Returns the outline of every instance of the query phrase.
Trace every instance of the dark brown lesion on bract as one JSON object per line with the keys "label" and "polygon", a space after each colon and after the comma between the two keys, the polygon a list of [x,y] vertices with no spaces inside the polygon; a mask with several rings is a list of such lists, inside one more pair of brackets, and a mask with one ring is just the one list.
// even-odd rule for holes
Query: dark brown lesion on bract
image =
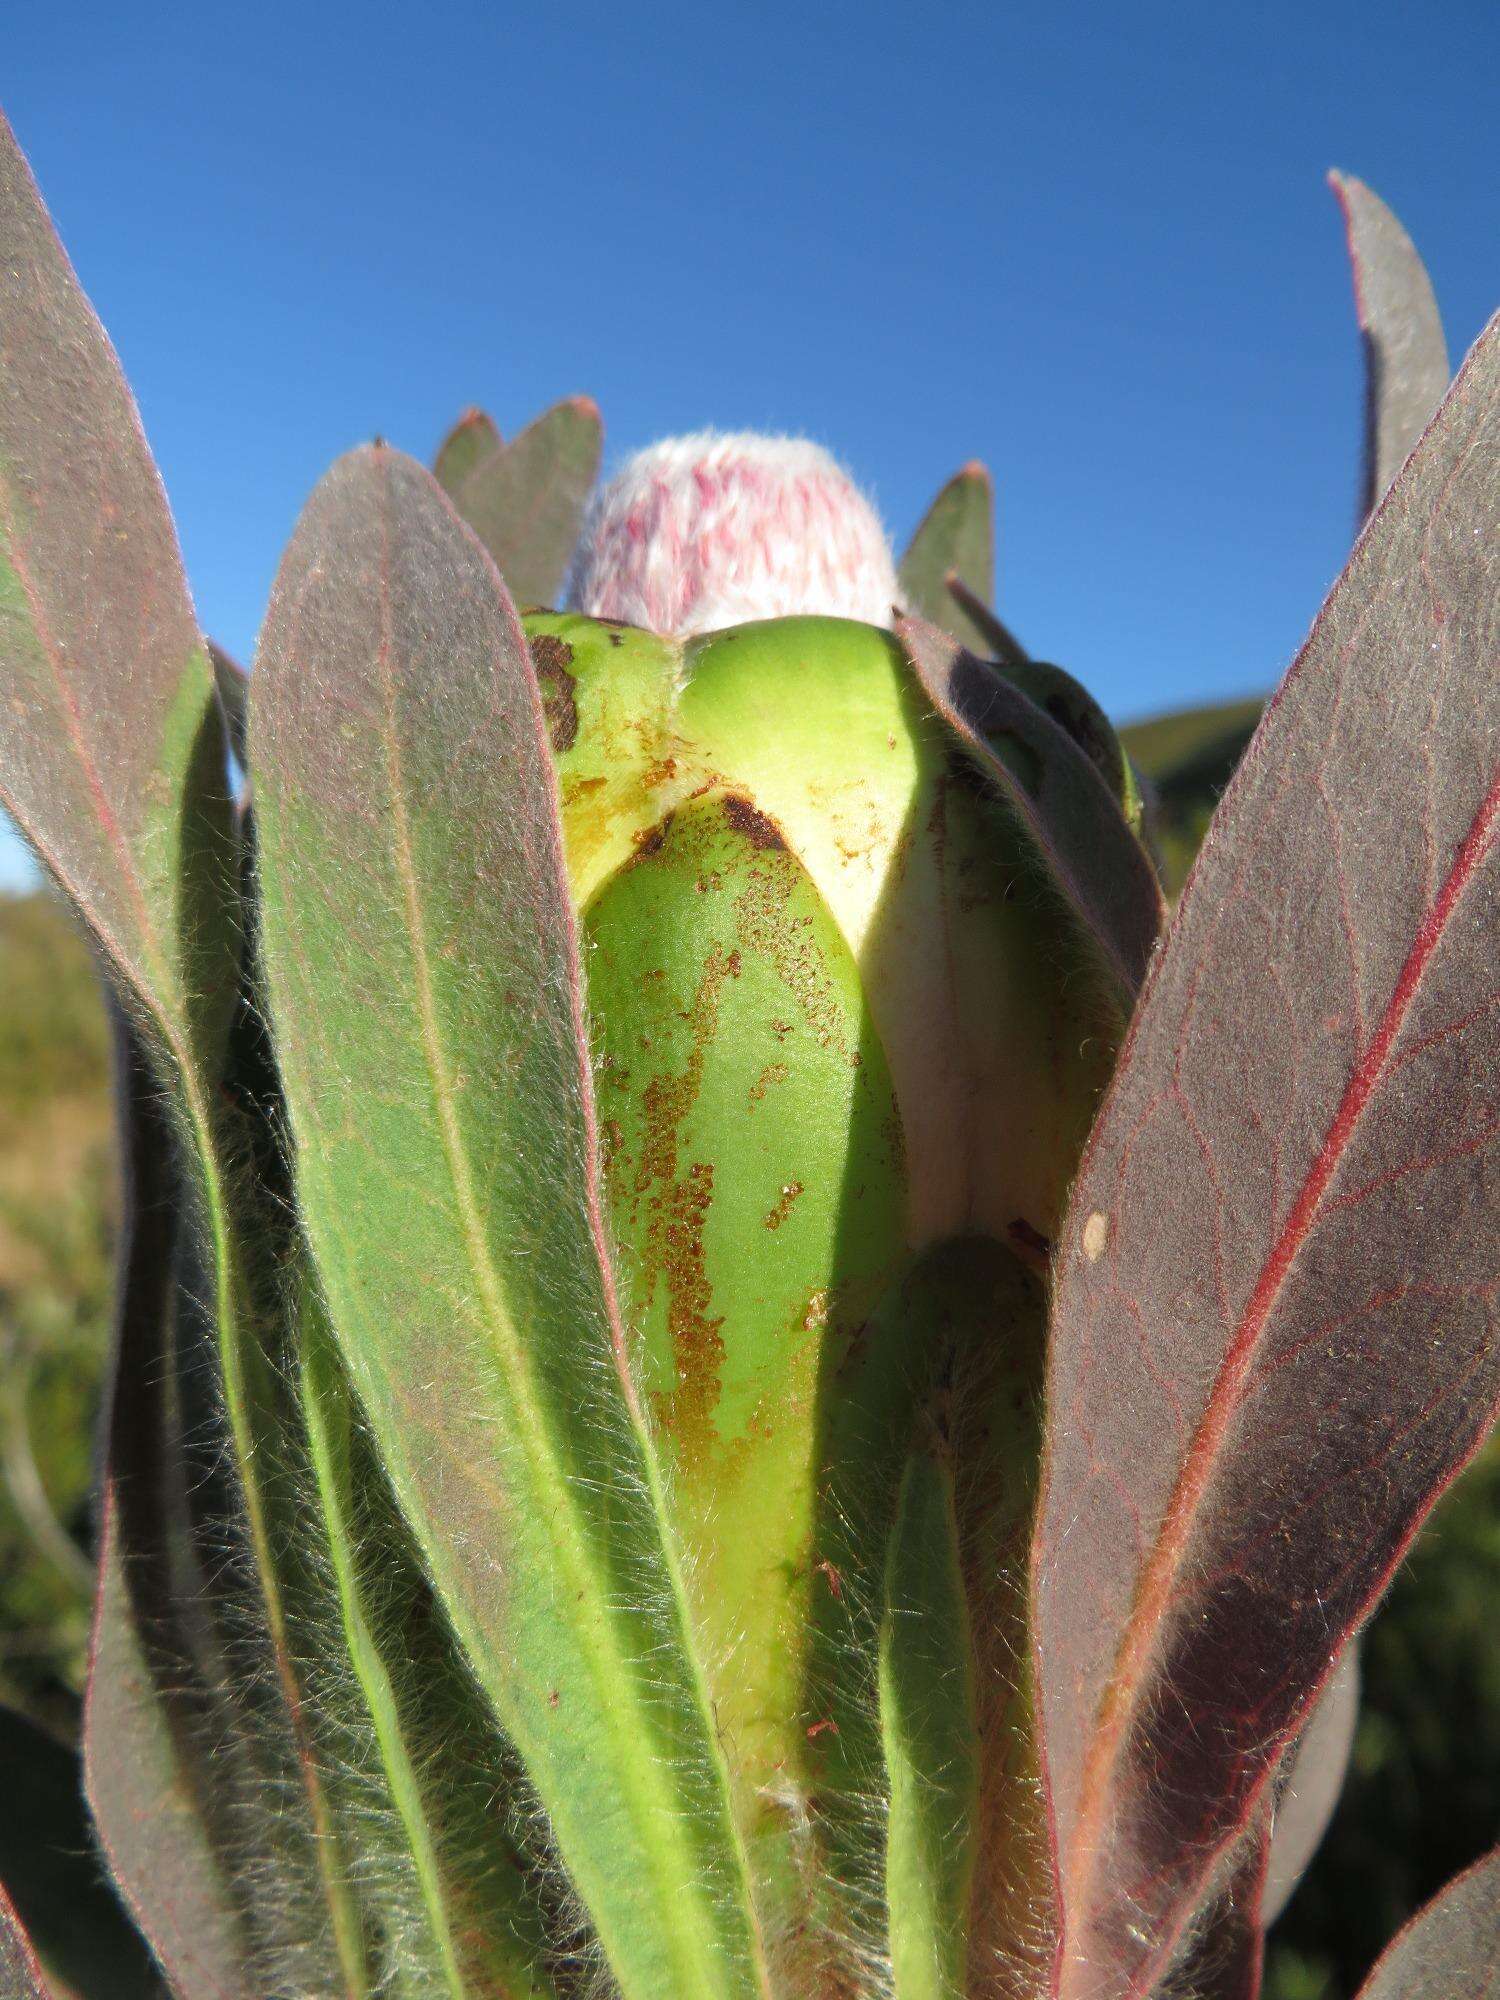
{"label": "dark brown lesion on bract", "polygon": [[531,639],[531,650],[550,738],[555,753],[561,754],[572,748],[577,738],[579,722],[576,698],[576,681],[571,669],[574,658],[574,648],[555,634],[542,634]]}
{"label": "dark brown lesion on bract", "polygon": [[722,807],[726,821],[756,847],[763,850],[785,850],[786,841],[775,823],[757,809],[749,800],[738,794],[725,794]]}

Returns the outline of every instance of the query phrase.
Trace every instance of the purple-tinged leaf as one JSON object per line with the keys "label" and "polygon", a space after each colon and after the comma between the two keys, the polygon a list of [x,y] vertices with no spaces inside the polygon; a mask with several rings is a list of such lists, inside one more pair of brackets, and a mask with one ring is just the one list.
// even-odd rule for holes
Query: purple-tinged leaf
{"label": "purple-tinged leaf", "polygon": [[163,1989],[150,1955],[108,1882],[89,1828],[78,1753],[17,1712],[0,1707],[0,1768],[5,1771],[6,1795],[0,1818],[0,1876],[49,1971],[85,2000],[161,2000]]}
{"label": "purple-tinged leaf", "polygon": [[[279,1425],[266,1328],[256,1322],[253,1231],[244,1230],[220,1070],[240,987],[238,859],[213,671],[196,626],[166,500],[115,356],[67,261],[10,129],[0,120],[0,798],[94,934],[197,1161],[181,1187],[212,1265],[203,1285],[218,1339],[223,1389],[285,1718],[297,1730],[305,1713],[289,1649],[271,1503],[260,1484],[261,1448]],[[359,1947],[350,1899],[337,1879],[332,1839],[317,1838],[309,1853],[323,1875],[329,1916],[357,1992]],[[304,1743],[305,1804],[320,1833],[329,1831],[323,1773]]]}
{"label": "purple-tinged leaf", "polygon": [[1426,427],[1449,385],[1450,367],[1439,312],[1427,272],[1405,230],[1377,195],[1357,178],[1334,171],[1328,177],[1344,215],[1365,364],[1365,432],[1357,517],[1362,521],[1381,498]]}
{"label": "purple-tinged leaf", "polygon": [[[982,657],[991,658],[1008,671],[1028,664],[1031,657],[987,601],[985,595],[972,587],[958,570],[950,569],[943,578],[946,591],[975,633],[976,649]],[[947,618],[931,621],[946,626]]]}
{"label": "purple-tinged leaf", "polygon": [[469,411],[438,451],[436,476],[456,508],[489,550],[515,602],[524,607],[554,605],[558,600],[577,541],[587,503],[598,473],[602,451],[602,424],[597,406],[588,397],[572,397],[544,412],[507,444],[483,412]]}
{"label": "purple-tinged leaf", "polygon": [[237,946],[223,885],[232,866],[229,810],[211,669],[196,627],[166,501],[115,357],[69,266],[9,127],[0,118],[0,798],[88,922],[117,971],[184,1054],[216,1046],[234,999]]}
{"label": "purple-tinged leaf", "polygon": [[499,430],[487,413],[477,407],[471,407],[464,412],[446,435],[435,456],[433,468],[435,477],[450,497],[461,487],[480,460],[502,448],[503,442]]}
{"label": "purple-tinged leaf", "polygon": [[0,2000],[49,2000],[47,1988],[36,1954],[4,1887],[0,1884]]}
{"label": "purple-tinged leaf", "polygon": [[1324,1688],[1290,1758],[1286,1779],[1276,1804],[1261,1920],[1268,1929],[1286,1906],[1318,1848],[1330,1822],[1345,1781],[1359,1713],[1360,1680],[1357,1643],[1349,1645]]}
{"label": "purple-tinged leaf", "polygon": [[949,577],[956,576],[982,601],[994,595],[994,496],[990,473],[976,460],[962,467],[941,489],[915,531],[899,566],[899,580],[903,601],[911,611],[948,631],[973,650],[983,653],[986,643],[984,632],[972,619],[962,600],[950,590]]}
{"label": "purple-tinged leaf", "polygon": [[1499,1847],[1456,1878],[1418,1913],[1386,1949],[1358,1996],[1358,2000],[1493,2000],[1500,1991],[1500,1851]]}
{"label": "purple-tinged leaf", "polygon": [[86,1698],[84,1743],[87,1789],[99,1838],[122,1893],[182,2000],[255,2000],[247,1912],[238,1905],[232,1882],[236,1845],[228,1818],[230,1801],[243,1784],[243,1755],[225,1715],[228,1672],[204,1613],[209,1587],[190,1526],[187,1493],[190,1478],[172,1384],[175,1373],[174,1271],[183,1192],[173,1168],[174,1142],[170,1112],[137,1039],[121,1024],[117,1043],[125,1201],[116,1344],[106,1418],[99,1571]]}
{"label": "purple-tinged leaf", "polygon": [[975,658],[944,633],[918,619],[904,619],[896,629],[927,696],[1004,806],[1028,833],[1043,877],[1074,915],[1083,939],[1095,956],[1122,1016],[1129,1016],[1164,915],[1161,894],[1151,864],[1097,769],[1072,737],[999,672]]}
{"label": "purple-tinged leaf", "polygon": [[1500,996],[1500,673],[1496,673],[1500,327],[1493,323],[1351,558],[1226,796],[1154,969],[1077,1182],[1057,1262],[1045,1485],[1034,1553],[1036,1670],[1063,1932],[1054,1985],[1063,2000],[1148,1994],[1265,1797],[1351,1633],[1368,1614],[1425,1514],[1486,1435],[1500,1383],[1495,1322]]}
{"label": "purple-tinged leaf", "polygon": [[1192,1995],[1194,2000],[1259,2000],[1264,1972],[1265,1928],[1260,1916],[1270,1840],[1263,1827],[1251,1837],[1199,1926],[1176,1975],[1173,1990]]}

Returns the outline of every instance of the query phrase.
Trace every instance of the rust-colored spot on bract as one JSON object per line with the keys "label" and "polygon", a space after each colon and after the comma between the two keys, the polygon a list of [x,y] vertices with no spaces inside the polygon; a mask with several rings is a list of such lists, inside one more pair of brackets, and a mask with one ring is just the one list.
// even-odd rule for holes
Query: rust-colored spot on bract
{"label": "rust-colored spot on bract", "polygon": [[723,800],[723,812],[729,823],[755,846],[764,850],[784,850],[786,843],[778,827],[748,800],[738,794],[727,794]]}
{"label": "rust-colored spot on bract", "polygon": [[713,1443],[712,1418],[718,1402],[724,1347],[721,1316],[711,1313],[713,1294],[706,1267],[704,1232],[713,1194],[713,1166],[705,1161],[681,1162],[679,1134],[701,1091],[707,1052],[717,1032],[721,989],[740,969],[740,953],[714,944],[708,952],[687,1019],[691,1039],[686,1068],[676,1075],[652,1075],[642,1094],[642,1137],[629,1192],[646,1204],[644,1255],[653,1283],[665,1286],[666,1319],[672,1346],[675,1382],[670,1392],[657,1398],[661,1417],[685,1460],[699,1458]]}
{"label": "rust-colored spot on bract", "polygon": [[671,821],[671,814],[655,825],[636,831],[632,836],[634,850],[633,861],[645,859],[657,853],[664,846]]}
{"label": "rust-colored spot on bract", "polygon": [[578,714],[575,693],[576,682],[571,670],[574,654],[572,646],[554,634],[544,634],[531,639],[531,650],[549,733],[554,751],[560,754],[570,749],[576,741],[578,730]]}
{"label": "rust-colored spot on bract", "polygon": [[770,1089],[789,1080],[791,1072],[788,1064],[778,1061],[767,1065],[748,1089],[748,1107],[752,1112],[765,1098]]}
{"label": "rust-colored spot on bract", "polygon": [[792,1181],[784,1185],[776,1202],[765,1218],[764,1225],[770,1231],[776,1231],[786,1219],[795,1201],[804,1191],[804,1184],[799,1181]]}

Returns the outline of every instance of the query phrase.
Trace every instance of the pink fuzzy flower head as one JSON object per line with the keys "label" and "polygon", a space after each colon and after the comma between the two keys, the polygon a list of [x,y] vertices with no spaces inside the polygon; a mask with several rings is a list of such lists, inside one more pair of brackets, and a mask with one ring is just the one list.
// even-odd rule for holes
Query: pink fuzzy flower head
{"label": "pink fuzzy flower head", "polygon": [[656,443],[635,455],[596,497],[573,568],[568,600],[571,608],[681,637],[747,621],[796,614],[831,615],[888,625],[899,593],[890,544],[872,506],[826,450],[804,439],[704,432]]}

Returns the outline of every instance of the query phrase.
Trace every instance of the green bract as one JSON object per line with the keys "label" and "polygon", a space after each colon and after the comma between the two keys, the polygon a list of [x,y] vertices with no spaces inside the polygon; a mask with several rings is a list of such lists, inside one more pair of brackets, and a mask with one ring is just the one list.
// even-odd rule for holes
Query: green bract
{"label": "green bract", "polygon": [[[1016,1587],[1037,1459],[1034,1433],[1046,1262],[1067,1185],[1115,1049],[1120,1022],[1042,881],[1026,835],[933,713],[900,643],[888,632],[838,619],[794,618],[742,626],[683,644],[579,617],[538,613],[525,620],[556,760],[571,893],[580,915],[610,1213],[640,1380],[656,1423],[716,1720],[770,1928],[791,1931],[822,1838],[847,1850],[829,1925],[878,1950],[886,1776],[874,1719],[879,1687],[923,1673],[925,1655],[895,1648],[875,1667],[901,1464],[939,1453],[960,1493],[952,1565]],[[1024,1754],[1004,1713],[1014,1673],[992,1658],[983,1679],[988,1731],[967,1741],[963,1796],[986,1791],[949,1836],[954,1885],[968,1882],[979,1832],[1025,1821]],[[898,1770],[925,1754],[920,1732],[895,1758]],[[909,1310],[940,1281],[941,1311]],[[924,1502],[920,1535],[947,1518]]]}

